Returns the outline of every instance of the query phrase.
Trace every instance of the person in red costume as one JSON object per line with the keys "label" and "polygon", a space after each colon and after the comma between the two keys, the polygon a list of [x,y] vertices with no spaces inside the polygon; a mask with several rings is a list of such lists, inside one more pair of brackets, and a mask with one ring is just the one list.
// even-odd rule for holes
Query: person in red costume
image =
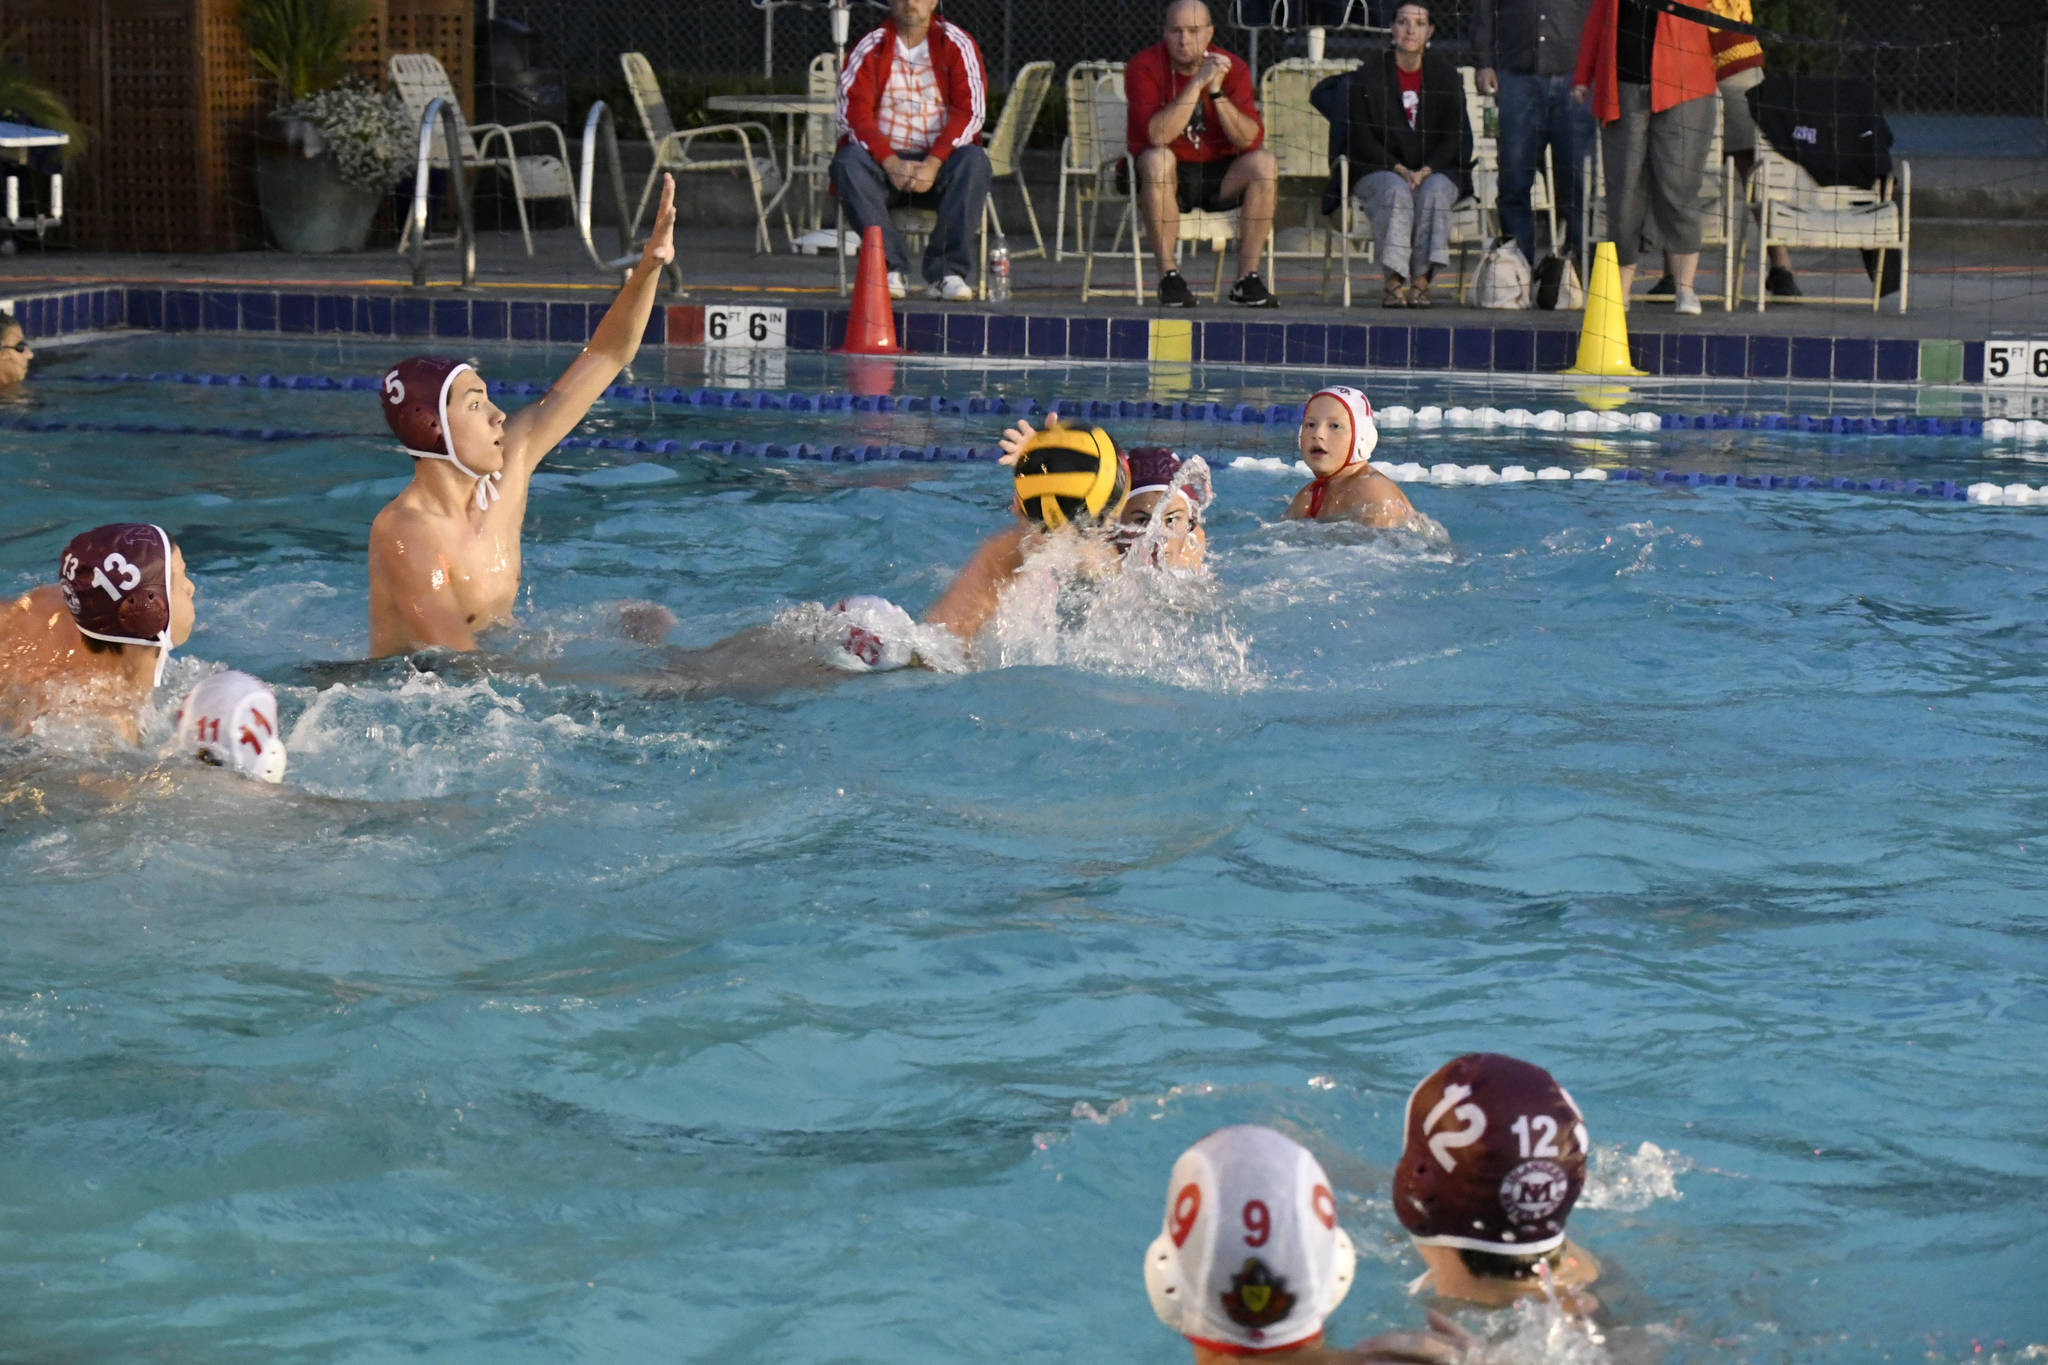
{"label": "person in red costume", "polygon": [[1232,304],[1268,309],[1278,304],[1255,269],[1270,237],[1277,194],[1277,161],[1263,146],[1264,128],[1254,103],[1250,69],[1241,58],[1212,46],[1214,22],[1203,0],[1175,0],[1166,10],[1164,40],[1129,59],[1124,74],[1128,113],[1127,146],[1136,164],[1140,205],[1160,273],[1158,292],[1161,307],[1194,307],[1195,298],[1174,265],[1180,214],[1197,208],[1211,212],[1242,206],[1238,279],[1228,294]]}

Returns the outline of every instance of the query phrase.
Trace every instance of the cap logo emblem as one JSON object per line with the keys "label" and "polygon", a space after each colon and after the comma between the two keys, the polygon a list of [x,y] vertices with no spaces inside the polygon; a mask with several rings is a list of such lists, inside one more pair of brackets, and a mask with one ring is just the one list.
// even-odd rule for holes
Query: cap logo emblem
{"label": "cap logo emblem", "polygon": [[1500,1201],[1509,1218],[1519,1224],[1537,1223],[1550,1218],[1566,1203],[1570,1188],[1570,1177],[1562,1166],[1550,1160],[1538,1158],[1520,1163],[1508,1172],[1500,1186]]}
{"label": "cap logo emblem", "polygon": [[1286,1318],[1296,1301],[1283,1278],[1275,1276],[1260,1258],[1250,1256],[1233,1278],[1230,1290],[1220,1295],[1225,1312],[1234,1323],[1254,1330],[1268,1327]]}

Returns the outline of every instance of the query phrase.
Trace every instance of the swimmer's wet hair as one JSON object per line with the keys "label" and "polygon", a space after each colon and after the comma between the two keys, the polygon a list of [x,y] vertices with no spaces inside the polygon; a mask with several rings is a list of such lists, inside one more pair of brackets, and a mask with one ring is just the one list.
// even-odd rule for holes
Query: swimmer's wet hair
{"label": "swimmer's wet hair", "polygon": [[12,313],[4,310],[0,310],[0,333],[9,328],[19,327],[20,323]]}
{"label": "swimmer's wet hair", "polygon": [[1554,1272],[1561,1264],[1564,1248],[1562,1244],[1546,1253],[1520,1256],[1461,1248],[1457,1251],[1465,1269],[1477,1278],[1510,1281],[1525,1281],[1535,1279],[1540,1267],[1547,1266]]}

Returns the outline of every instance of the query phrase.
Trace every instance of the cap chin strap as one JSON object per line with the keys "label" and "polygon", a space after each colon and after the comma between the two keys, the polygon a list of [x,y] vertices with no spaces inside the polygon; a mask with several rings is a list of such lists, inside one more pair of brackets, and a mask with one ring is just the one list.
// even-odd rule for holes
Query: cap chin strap
{"label": "cap chin strap", "polygon": [[474,502],[479,511],[486,511],[500,495],[499,485],[502,478],[502,470],[488,474],[479,474],[467,466],[455,452],[452,431],[448,418],[448,397],[454,381],[465,370],[475,373],[474,367],[465,362],[454,366],[444,378],[438,396],[439,425],[445,451],[430,453],[407,449],[409,453],[417,457],[443,459],[454,465],[458,470],[475,481]]}
{"label": "cap chin strap", "polygon": [[502,471],[480,475],[451,453],[445,452],[424,451],[407,447],[405,452],[414,458],[439,460],[452,464],[464,475],[474,480],[474,504],[479,511],[486,511],[501,495],[499,484],[502,478]]}

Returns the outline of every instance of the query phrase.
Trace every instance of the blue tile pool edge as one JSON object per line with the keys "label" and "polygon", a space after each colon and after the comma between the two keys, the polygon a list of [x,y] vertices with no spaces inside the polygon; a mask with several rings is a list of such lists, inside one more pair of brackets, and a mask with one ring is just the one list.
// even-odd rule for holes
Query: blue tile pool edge
{"label": "blue tile pool edge", "polygon": [[[446,294],[286,290],[218,283],[204,286],[94,285],[0,296],[31,341],[80,338],[123,329],[381,337],[404,341],[579,342],[593,333],[606,305]],[[1577,349],[1576,329],[1518,319],[1505,325],[1267,321],[1232,318],[1188,318],[1187,359],[1255,365],[1407,368],[1417,366],[1449,372],[1523,374],[1559,369]],[[1981,343],[1936,339],[1645,332],[1631,334],[1631,353],[1641,368],[1662,376],[1897,384],[1981,382]],[[914,353],[985,359],[1012,358],[1179,362],[1180,353],[1161,354],[1157,319],[1047,313],[987,314],[955,310],[907,314],[904,340]],[[845,308],[785,306],[785,350],[820,351],[845,334]],[[644,344],[694,344],[669,338],[702,336],[702,304],[668,304],[654,310]],[[1950,352],[1930,366],[1930,351]]]}

